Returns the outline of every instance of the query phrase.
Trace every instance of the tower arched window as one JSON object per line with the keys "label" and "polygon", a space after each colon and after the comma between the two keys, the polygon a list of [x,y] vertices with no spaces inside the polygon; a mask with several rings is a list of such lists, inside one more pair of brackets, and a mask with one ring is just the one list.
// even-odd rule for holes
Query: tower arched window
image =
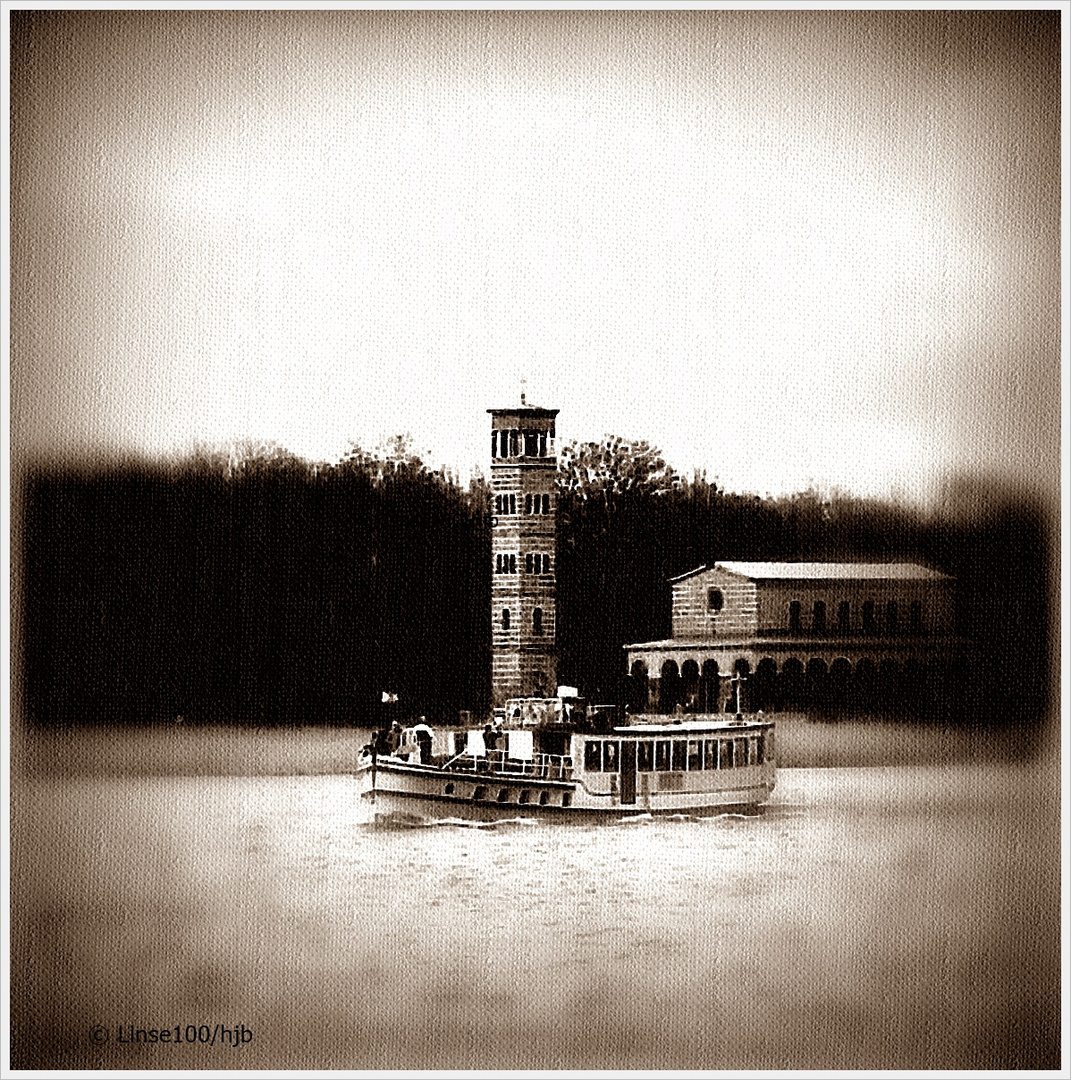
{"label": "tower arched window", "polygon": [[534,636],[541,636],[543,633],[543,609],[538,607],[533,609],[532,616],[532,631]]}
{"label": "tower arched window", "polygon": [[510,628],[510,612],[508,608],[504,608],[502,611],[502,627],[504,631],[508,631]]}

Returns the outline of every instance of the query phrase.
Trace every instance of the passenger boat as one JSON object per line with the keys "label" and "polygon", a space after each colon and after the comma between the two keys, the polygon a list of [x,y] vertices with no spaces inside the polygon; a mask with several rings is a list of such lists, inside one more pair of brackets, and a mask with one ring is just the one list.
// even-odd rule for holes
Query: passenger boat
{"label": "passenger boat", "polygon": [[519,818],[611,820],[640,815],[691,815],[756,810],[769,796],[775,785],[774,725],[760,716],[622,716],[608,707],[589,707],[578,699],[516,699],[507,703],[494,725],[466,730],[435,730],[419,724],[402,730],[398,747],[385,754],[366,746],[357,768],[362,805],[374,814],[489,821]]}

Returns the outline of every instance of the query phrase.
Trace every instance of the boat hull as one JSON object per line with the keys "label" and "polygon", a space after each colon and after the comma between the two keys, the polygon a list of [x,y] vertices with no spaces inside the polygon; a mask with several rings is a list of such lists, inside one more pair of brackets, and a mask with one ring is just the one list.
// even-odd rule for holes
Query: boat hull
{"label": "boat hull", "polygon": [[450,771],[432,767],[380,760],[373,774],[370,763],[363,764],[357,774],[362,813],[368,816],[407,815],[424,819],[457,819],[466,821],[489,822],[530,818],[552,821],[616,821],[629,816],[706,816],[732,812],[756,813],[775,787],[773,769],[759,766],[741,770],[717,790],[652,790],[648,784],[640,783],[633,802],[622,802],[617,792],[605,793],[588,790],[580,779],[548,781],[500,775]]}

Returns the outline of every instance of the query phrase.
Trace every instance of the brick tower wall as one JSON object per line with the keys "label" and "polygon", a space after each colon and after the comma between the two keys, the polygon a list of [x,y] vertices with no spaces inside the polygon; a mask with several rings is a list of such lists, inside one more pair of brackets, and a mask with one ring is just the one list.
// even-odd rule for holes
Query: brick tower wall
{"label": "brick tower wall", "polygon": [[556,518],[557,512],[555,418],[558,411],[524,407],[508,410],[489,410],[492,416],[491,494],[492,531],[492,694],[495,707],[512,697],[554,695],[557,686],[556,649]]}

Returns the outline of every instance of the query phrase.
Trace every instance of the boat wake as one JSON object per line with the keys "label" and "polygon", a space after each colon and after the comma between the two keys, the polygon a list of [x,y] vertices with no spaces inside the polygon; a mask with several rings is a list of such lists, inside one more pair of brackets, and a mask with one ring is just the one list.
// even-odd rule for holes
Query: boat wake
{"label": "boat wake", "polygon": [[450,827],[491,831],[507,828],[530,827],[540,824],[535,819],[520,817],[484,822],[460,818],[426,818],[419,815],[398,811],[376,813],[373,819],[364,823],[364,827],[378,831],[405,831],[432,828]]}

